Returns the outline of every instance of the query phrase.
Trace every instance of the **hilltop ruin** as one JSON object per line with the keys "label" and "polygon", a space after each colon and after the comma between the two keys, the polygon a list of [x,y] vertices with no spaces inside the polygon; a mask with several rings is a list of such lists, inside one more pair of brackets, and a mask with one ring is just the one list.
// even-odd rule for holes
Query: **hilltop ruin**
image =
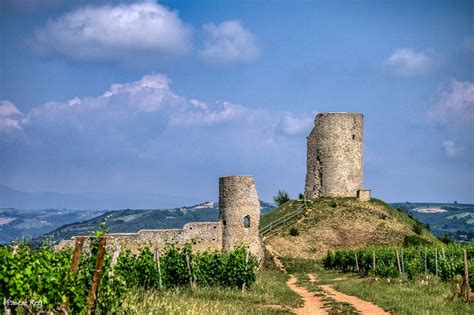
{"label": "hilltop ruin", "polygon": [[359,197],[359,199],[365,201],[370,200],[370,190],[363,190],[363,115],[359,113],[335,112],[319,113],[315,119],[315,126],[307,138],[307,170],[305,186],[305,199],[313,199],[319,197]]}

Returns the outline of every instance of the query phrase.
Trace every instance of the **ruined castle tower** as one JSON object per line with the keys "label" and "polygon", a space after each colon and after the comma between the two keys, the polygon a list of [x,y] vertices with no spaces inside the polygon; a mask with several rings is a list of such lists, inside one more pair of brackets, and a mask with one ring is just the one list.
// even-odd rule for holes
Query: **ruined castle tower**
{"label": "ruined castle tower", "polygon": [[315,126],[308,137],[307,144],[307,170],[305,188],[305,197],[309,199],[320,197],[356,197],[363,186],[363,115],[359,113],[349,113],[345,112],[333,113],[319,113],[315,119]]}
{"label": "ruined castle tower", "polygon": [[249,246],[250,252],[260,258],[263,258],[263,249],[260,240],[259,234],[260,204],[254,180],[252,176],[228,176],[219,178],[219,214],[222,225],[223,232],[222,239],[222,248],[224,252],[242,244]]}

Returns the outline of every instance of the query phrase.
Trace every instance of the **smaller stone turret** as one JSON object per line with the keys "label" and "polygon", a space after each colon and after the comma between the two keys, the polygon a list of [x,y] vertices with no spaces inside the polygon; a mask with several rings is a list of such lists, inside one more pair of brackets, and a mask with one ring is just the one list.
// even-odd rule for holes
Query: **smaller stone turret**
{"label": "smaller stone turret", "polygon": [[222,224],[223,231],[222,242],[222,248],[224,252],[242,244],[249,246],[250,252],[261,259],[263,258],[263,250],[259,235],[260,204],[253,177],[251,176],[227,176],[219,178],[219,214]]}

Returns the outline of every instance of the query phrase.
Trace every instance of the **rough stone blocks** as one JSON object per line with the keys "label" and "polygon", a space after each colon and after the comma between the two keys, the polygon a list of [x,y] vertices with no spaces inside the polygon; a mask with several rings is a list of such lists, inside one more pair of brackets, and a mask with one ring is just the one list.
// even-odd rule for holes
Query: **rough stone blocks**
{"label": "rough stone blocks", "polygon": [[363,115],[359,113],[343,113],[321,113],[316,116],[315,121],[315,126],[308,137],[307,146],[307,171],[305,187],[305,197],[309,199],[320,197],[356,197],[358,190],[362,189],[363,185]]}
{"label": "rough stone blocks", "polygon": [[357,197],[359,201],[370,201],[371,199],[371,190],[368,190],[362,189],[357,191]]}
{"label": "rough stone blocks", "polygon": [[[163,250],[167,243],[184,244],[191,241],[195,242],[193,249],[197,251],[213,250],[226,251],[241,245],[248,246],[250,252],[262,261],[264,253],[259,235],[260,203],[254,181],[252,176],[228,176],[219,178],[219,222],[193,222],[185,224],[182,229],[171,229],[141,230],[136,233],[112,233],[107,236],[107,251],[119,252],[129,248],[133,253],[137,253],[144,248]],[[62,240],[55,248],[59,250],[74,246],[74,236],[72,240]],[[84,244],[86,250],[89,246],[89,239]]]}
{"label": "rough stone blocks", "polygon": [[256,189],[254,180],[252,176],[227,176],[219,178],[219,201],[220,217],[223,227],[222,246],[223,252],[242,244],[249,246],[250,252],[260,258],[263,258],[263,249],[259,235],[260,203]]}

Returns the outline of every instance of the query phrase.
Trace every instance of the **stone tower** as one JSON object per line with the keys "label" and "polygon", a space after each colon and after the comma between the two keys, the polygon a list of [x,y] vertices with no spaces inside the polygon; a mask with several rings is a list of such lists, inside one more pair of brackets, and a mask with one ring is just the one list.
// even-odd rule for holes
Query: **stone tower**
{"label": "stone tower", "polygon": [[261,259],[263,256],[263,250],[260,239],[259,234],[260,204],[254,180],[252,176],[227,176],[219,178],[219,215],[222,222],[223,231],[222,240],[223,244],[222,248],[224,252],[242,244],[249,246],[250,252]]}
{"label": "stone tower", "polygon": [[330,112],[318,114],[315,119],[315,126],[308,137],[307,144],[307,170],[305,188],[305,197],[309,199],[320,197],[356,197],[363,186],[363,115],[359,113],[350,113],[344,112],[334,113]]}

